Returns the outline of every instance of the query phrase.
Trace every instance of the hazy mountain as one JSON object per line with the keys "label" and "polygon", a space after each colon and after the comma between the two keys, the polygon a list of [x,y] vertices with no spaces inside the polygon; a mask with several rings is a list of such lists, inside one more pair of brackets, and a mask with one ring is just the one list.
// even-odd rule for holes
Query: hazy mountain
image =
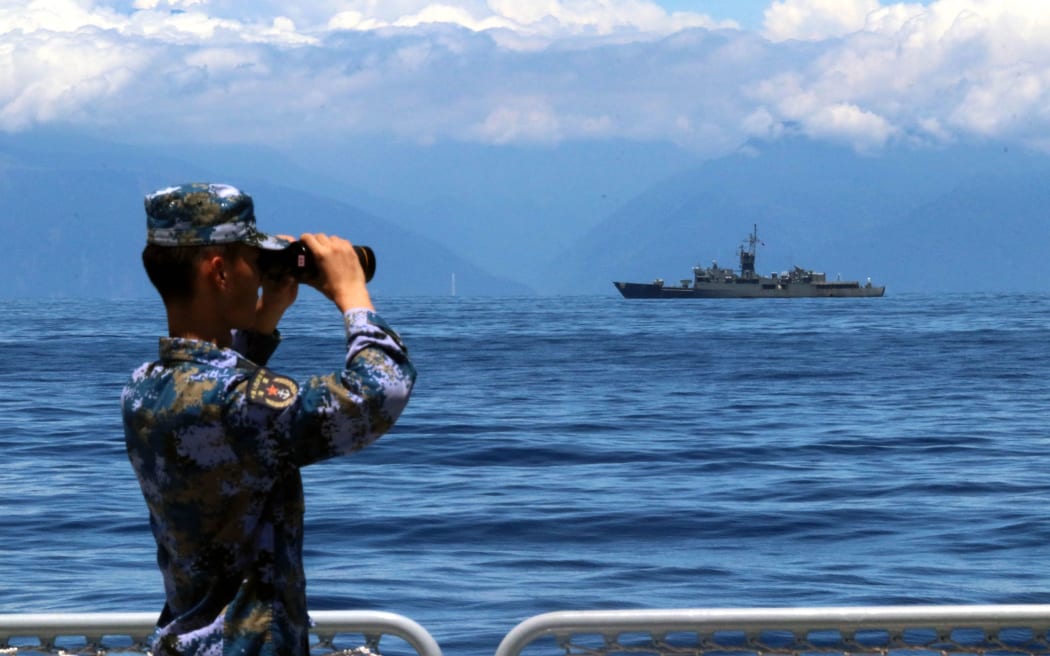
{"label": "hazy mountain", "polygon": [[387,151],[371,141],[312,160],[297,160],[276,151],[247,146],[197,145],[177,149],[128,146],[50,131],[0,137],[0,221],[11,246],[0,262],[4,285],[0,295],[49,295],[141,296],[151,294],[137,258],[144,238],[143,194],[176,181],[215,180],[236,183],[255,195],[262,228],[280,232],[329,231],[375,247],[380,268],[372,288],[379,294],[449,294],[454,273],[458,294],[613,293],[612,280],[648,281],[659,276],[672,283],[689,275],[695,264],[736,266],[736,250],[756,223],[761,241],[756,268],[765,273],[802,266],[845,278],[887,284],[889,292],[1045,290],[1050,283],[1047,262],[1050,157],[993,147],[903,148],[870,156],[801,139],[752,144],[729,156],[700,163],[673,147],[638,144],[572,144],[531,151],[470,146],[396,144]]}
{"label": "hazy mountain", "polygon": [[284,153],[253,147],[217,145],[196,145],[167,148],[168,155],[191,161],[206,162],[215,170],[261,179],[333,198],[400,225],[408,231],[440,243],[460,257],[498,275],[511,277],[528,284],[546,284],[545,260],[604,219],[619,206],[673,174],[699,164],[699,157],[674,145],[608,141],[578,142],[559,145],[527,147],[445,142],[424,145],[387,139],[362,138],[299,151],[291,147]]}
{"label": "hazy mountain", "polygon": [[892,253],[892,263],[884,276],[901,290],[1000,291],[1050,291],[1050,164],[1039,159],[1028,166],[1003,165],[962,180],[950,191],[919,207],[872,239],[872,253]]}
{"label": "hazy mountain", "polygon": [[[371,245],[377,253],[377,275],[371,286],[376,294],[449,294],[453,273],[459,294],[522,294],[531,292],[524,285],[493,275],[459,257],[440,244],[345,203],[248,175],[257,171],[215,170],[209,158],[200,158],[203,166],[157,150],[96,141],[54,132],[0,137],[0,221],[10,246],[0,262],[1,296],[67,296],[134,297],[152,294],[138,258],[145,238],[144,194],[162,186],[184,181],[205,180],[234,182],[254,196],[261,228],[295,235],[305,231],[322,231],[344,235],[356,242]],[[313,178],[271,153],[241,149],[246,162],[274,166],[273,178],[303,183]]]}
{"label": "hazy mountain", "polygon": [[630,201],[553,260],[550,267],[563,267],[551,292],[613,293],[612,280],[648,281],[660,276],[671,283],[691,276],[691,267],[716,260],[723,266],[737,267],[736,250],[757,223],[760,241],[756,268],[765,274],[798,265],[823,271],[829,276],[872,281],[897,291],[1038,290],[1048,287],[1047,207],[1050,158],[996,148],[904,149],[875,156],[861,156],[849,150],[798,140],[748,147],[735,155],[709,162],[668,179]]}
{"label": "hazy mountain", "polygon": [[698,164],[701,160],[694,154],[670,144],[621,141],[595,141],[531,147],[442,142],[427,145],[371,139],[361,139],[324,152],[311,151],[309,159],[296,159],[300,165],[324,176],[329,182],[315,181],[314,189],[395,221],[411,231],[443,243],[455,253],[489,270],[529,283],[546,284],[545,261],[631,199],[671,175]]}

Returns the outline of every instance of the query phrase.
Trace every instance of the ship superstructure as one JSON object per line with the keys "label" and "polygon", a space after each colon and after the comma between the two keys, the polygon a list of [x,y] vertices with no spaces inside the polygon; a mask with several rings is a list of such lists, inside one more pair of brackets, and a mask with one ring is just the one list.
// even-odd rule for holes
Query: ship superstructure
{"label": "ship superstructure", "polygon": [[794,298],[817,297],[882,297],[885,291],[885,286],[873,286],[870,279],[863,285],[856,281],[827,280],[824,273],[796,267],[784,273],[762,276],[755,271],[756,251],[759,243],[756,224],[748,238],[746,248],[742,244],[738,253],[740,266],[739,273],[731,269],[718,266],[717,261],[708,267],[694,266],[692,279],[682,279],[679,286],[666,286],[661,278],[649,283],[613,282],[624,298]]}

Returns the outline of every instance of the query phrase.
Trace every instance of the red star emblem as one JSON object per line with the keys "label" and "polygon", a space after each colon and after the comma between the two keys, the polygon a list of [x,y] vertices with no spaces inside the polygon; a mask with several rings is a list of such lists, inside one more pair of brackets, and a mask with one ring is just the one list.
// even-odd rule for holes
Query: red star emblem
{"label": "red star emblem", "polygon": [[271,384],[267,389],[266,391],[269,396],[275,396],[277,395],[279,391],[277,387],[275,385]]}

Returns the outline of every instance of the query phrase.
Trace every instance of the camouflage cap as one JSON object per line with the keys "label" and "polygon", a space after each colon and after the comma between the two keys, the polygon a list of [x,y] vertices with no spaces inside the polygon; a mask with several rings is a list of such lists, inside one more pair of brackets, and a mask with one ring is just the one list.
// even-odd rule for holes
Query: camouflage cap
{"label": "camouflage cap", "polygon": [[165,246],[192,246],[215,245],[239,242],[270,250],[284,249],[290,241],[257,231],[252,197],[229,184],[189,183],[158,190],[146,196],[144,204],[147,216],[147,243]]}

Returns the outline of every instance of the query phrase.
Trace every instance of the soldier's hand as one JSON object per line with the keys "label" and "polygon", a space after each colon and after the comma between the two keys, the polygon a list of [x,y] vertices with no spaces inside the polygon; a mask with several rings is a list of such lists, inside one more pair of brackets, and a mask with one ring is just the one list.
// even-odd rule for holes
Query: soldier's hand
{"label": "soldier's hand", "polygon": [[312,252],[317,263],[319,273],[317,277],[305,282],[318,290],[337,305],[342,312],[352,308],[374,309],[365,284],[365,277],[358,258],[350,242],[337,236],[329,236],[322,233],[306,233],[299,238]]}
{"label": "soldier's hand", "polygon": [[[298,287],[298,281],[290,276],[282,280],[274,280],[262,275],[261,280],[262,293],[257,303],[255,323],[252,330],[265,334],[269,334],[276,330],[278,324],[284,313],[297,299]],[[286,235],[278,235],[289,242],[294,241],[294,237]]]}

